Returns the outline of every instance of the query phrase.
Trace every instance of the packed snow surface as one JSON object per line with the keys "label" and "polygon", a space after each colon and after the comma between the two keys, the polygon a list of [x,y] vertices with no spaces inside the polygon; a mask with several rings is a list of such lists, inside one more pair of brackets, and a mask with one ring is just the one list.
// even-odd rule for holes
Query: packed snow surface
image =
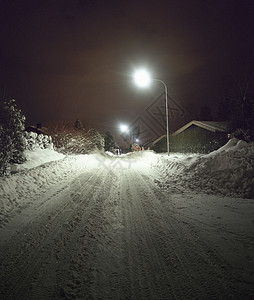
{"label": "packed snow surface", "polygon": [[97,153],[86,155],[72,155],[64,156],[50,149],[37,149],[26,152],[27,162],[18,166],[18,170],[9,176],[0,179],[0,299],[253,299],[254,295],[254,228],[254,145],[233,138],[223,147],[207,155],[174,153],[169,155],[146,151],[124,154],[119,156],[106,153]]}
{"label": "packed snow surface", "polygon": [[140,168],[144,171],[148,169],[151,176],[160,181],[160,185],[168,188],[180,190],[187,188],[209,194],[215,194],[254,198],[254,144],[249,144],[243,141],[235,139],[228,140],[228,143],[219,149],[207,155],[173,153],[168,156],[165,154],[156,154],[151,151],[144,151],[133,153],[124,154],[120,156],[109,154],[103,155],[98,153],[87,155],[81,155],[65,156],[53,150],[47,149],[37,149],[26,152],[27,162],[18,166],[18,172],[5,178],[0,178],[0,214],[4,217],[5,213],[15,207],[20,205],[24,205],[24,199],[28,199],[39,192],[46,190],[51,186],[60,180],[69,176],[75,177],[85,171],[96,168],[107,167],[112,167],[120,172],[126,169],[134,168],[135,169]]}

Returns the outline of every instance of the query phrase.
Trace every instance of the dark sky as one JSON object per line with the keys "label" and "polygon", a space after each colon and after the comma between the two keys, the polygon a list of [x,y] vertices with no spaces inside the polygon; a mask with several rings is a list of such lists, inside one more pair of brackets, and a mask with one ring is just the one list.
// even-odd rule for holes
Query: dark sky
{"label": "dark sky", "polygon": [[114,130],[121,122],[129,123],[163,91],[163,86],[155,81],[148,90],[140,90],[134,84],[130,76],[137,67],[145,67],[150,70],[154,78],[159,78],[167,83],[170,95],[188,112],[199,111],[200,107],[217,103],[231,90],[235,88],[231,74],[242,68],[253,64],[254,26],[254,1],[240,0],[204,0],[200,1],[190,0],[161,1],[157,0],[116,1],[102,0],[36,0],[30,1],[0,0],[0,87],[10,96],[15,99],[27,117],[27,124],[60,120],[74,121],[78,118],[88,124],[96,126],[100,130]]}

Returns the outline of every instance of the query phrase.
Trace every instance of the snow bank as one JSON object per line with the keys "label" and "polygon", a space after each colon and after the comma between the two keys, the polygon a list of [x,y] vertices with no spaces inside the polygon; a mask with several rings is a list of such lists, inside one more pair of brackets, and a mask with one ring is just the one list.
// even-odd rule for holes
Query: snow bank
{"label": "snow bank", "polygon": [[81,155],[65,156],[49,149],[38,149],[26,152],[28,161],[20,166],[17,173],[6,177],[0,178],[0,225],[5,218],[6,213],[21,206],[25,206],[29,201],[33,201],[37,195],[41,195],[47,191],[51,187],[57,183],[66,181],[70,183],[75,177],[83,172],[99,166],[99,160],[96,154],[86,155]]}
{"label": "snow bank", "polygon": [[35,150],[30,151],[26,150],[25,152],[25,156],[27,160],[24,164],[20,165],[18,169],[20,170],[24,169],[28,169],[36,167],[45,163],[62,159],[65,157],[64,155],[57,152],[51,149],[37,149]]}
{"label": "snow bank", "polygon": [[201,191],[205,193],[220,194],[224,195],[245,197],[250,198],[254,198],[254,144],[249,144],[243,141],[235,139],[232,139],[225,145],[219,149],[207,155],[200,155],[185,157],[175,155],[175,160],[173,155],[168,158],[164,156],[163,159],[165,167],[161,166],[162,175],[167,177],[166,182],[169,187],[173,185],[178,187],[181,186],[190,188],[194,190]]}
{"label": "snow bank", "polygon": [[237,138],[232,138],[223,146],[217,150],[214,151],[206,155],[206,156],[210,156],[215,155],[221,152],[226,151],[233,151],[247,147],[252,146],[254,145],[252,144],[250,144],[242,140],[238,140]]}

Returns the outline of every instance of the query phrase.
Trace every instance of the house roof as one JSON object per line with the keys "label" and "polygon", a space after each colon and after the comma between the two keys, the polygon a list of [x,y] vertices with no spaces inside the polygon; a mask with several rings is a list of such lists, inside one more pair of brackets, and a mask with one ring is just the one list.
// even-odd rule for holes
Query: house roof
{"label": "house roof", "polygon": [[38,134],[44,134],[44,135],[48,134],[48,129],[45,127],[40,127],[32,125],[27,127],[26,126],[26,131],[30,132],[34,132]]}
{"label": "house roof", "polygon": [[167,136],[168,135],[163,135],[161,136],[151,143],[154,145],[159,142],[159,141]]}
{"label": "house roof", "polygon": [[216,132],[217,131],[222,132],[226,132],[229,130],[229,126],[228,122],[224,122],[206,121],[199,121],[193,120],[182,127],[173,133],[172,136],[178,135],[178,134],[182,132],[188,128],[193,125],[197,126],[212,132]]}

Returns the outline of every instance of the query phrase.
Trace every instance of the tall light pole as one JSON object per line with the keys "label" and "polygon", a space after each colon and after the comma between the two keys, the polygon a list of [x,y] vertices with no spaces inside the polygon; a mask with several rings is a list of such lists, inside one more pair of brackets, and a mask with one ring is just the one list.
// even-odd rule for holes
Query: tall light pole
{"label": "tall light pole", "polygon": [[156,79],[150,78],[150,75],[146,70],[142,69],[141,70],[137,70],[134,74],[134,79],[137,85],[140,87],[144,88],[149,86],[151,81],[157,81],[163,84],[165,90],[165,94],[166,116],[166,123],[167,141],[167,153],[169,156],[169,135],[168,108],[168,100],[167,93],[168,95],[168,90],[167,86],[165,82],[159,79]]}

